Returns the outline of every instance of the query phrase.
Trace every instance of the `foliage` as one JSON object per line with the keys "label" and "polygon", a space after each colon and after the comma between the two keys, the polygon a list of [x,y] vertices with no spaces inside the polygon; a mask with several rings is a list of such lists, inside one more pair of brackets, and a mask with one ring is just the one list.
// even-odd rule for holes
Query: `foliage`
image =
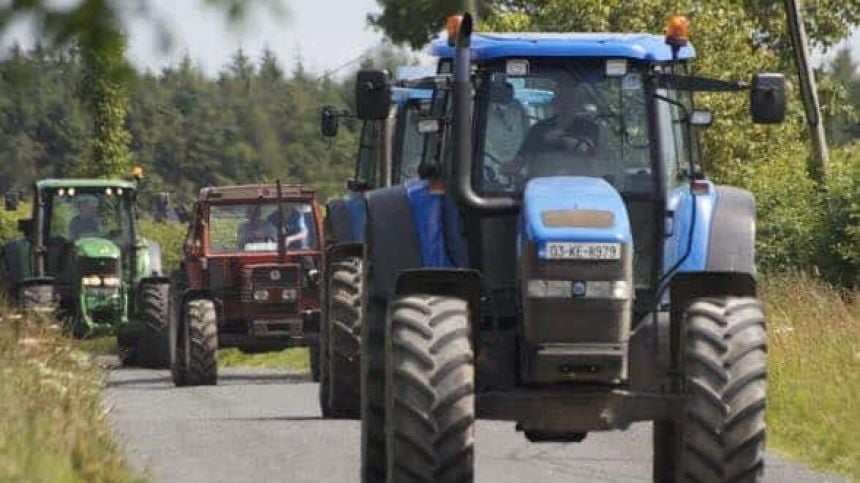
{"label": "foliage", "polygon": [[160,245],[162,252],[162,264],[165,274],[169,275],[178,268],[182,258],[182,245],[184,241],[187,228],[185,225],[173,222],[158,223],[147,217],[140,220],[139,225],[140,234],[149,240],[155,241]]}
{"label": "foliage", "polygon": [[[187,59],[157,75],[129,73],[129,109],[124,121],[131,135],[132,162],[143,167],[148,191],[171,191],[178,205],[190,203],[201,186],[281,180],[285,182],[313,184],[323,199],[342,191],[343,181],[352,172],[352,159],[356,149],[354,134],[347,128],[335,140],[324,140],[319,133],[319,105],[347,105],[352,94],[339,82],[310,75],[298,61],[290,72],[285,73],[272,52],[265,53],[261,63],[255,64],[240,50],[216,80],[208,79]],[[38,48],[26,54],[14,49],[12,58],[0,64],[0,140],[6,147],[0,154],[0,190],[21,189],[40,178],[72,175],[72,167],[89,162],[86,139],[92,134],[92,119],[76,97],[74,86],[80,85],[83,74],[81,55],[75,50],[46,53]]]}
{"label": "foliage", "polygon": [[128,98],[124,81],[128,68],[124,57],[125,41],[121,34],[117,33],[111,36],[103,35],[95,39],[83,34],[79,41],[81,55],[82,73],[79,85],[79,94],[93,122],[92,137],[86,157],[79,164],[76,175],[87,177],[110,177],[121,176],[130,172],[131,167],[130,163],[131,155],[129,148],[131,137],[125,126],[125,120],[128,104]]}
{"label": "foliage", "polygon": [[816,468],[833,469],[860,480],[860,420],[857,416],[860,412],[860,304],[845,301],[838,292],[808,276],[768,276],[761,285],[761,292],[767,306],[769,341],[769,361],[768,446],[808,462]]}
{"label": "foliage", "polygon": [[16,211],[0,211],[0,247],[8,241],[21,237],[22,235],[18,230],[18,220],[21,219],[28,218],[31,213],[31,208],[29,204],[21,203]]}
{"label": "foliage", "polygon": [[101,400],[102,374],[84,354],[76,350],[73,342],[59,337],[48,325],[47,320],[23,318],[0,306],[0,358],[3,362],[0,380],[0,481],[100,482],[138,481],[126,467],[120,447],[115,443]]}

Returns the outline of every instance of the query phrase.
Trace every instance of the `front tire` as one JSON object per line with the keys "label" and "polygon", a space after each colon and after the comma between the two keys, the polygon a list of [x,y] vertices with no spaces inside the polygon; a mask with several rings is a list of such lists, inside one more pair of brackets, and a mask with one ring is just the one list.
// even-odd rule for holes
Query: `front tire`
{"label": "front tire", "polygon": [[687,401],[685,408],[677,421],[655,423],[654,440],[654,481],[721,481],[760,482],[763,474],[765,431],[765,411],[767,391],[766,370],[766,337],[765,318],[761,303],[753,298],[724,297],[696,300],[685,313],[682,364]]}
{"label": "front tire", "polygon": [[211,300],[199,299],[188,301],[185,305],[185,316],[179,327],[175,351],[176,359],[172,365],[172,376],[176,386],[216,385],[217,381],[217,350],[218,346],[217,315],[214,304]]}
{"label": "front tire", "polygon": [[405,482],[461,483],[474,481],[474,423],[475,419],[474,368],[466,302],[456,298],[418,295],[404,297],[392,303],[386,343],[387,360],[386,369],[386,429],[387,471],[390,481]]}

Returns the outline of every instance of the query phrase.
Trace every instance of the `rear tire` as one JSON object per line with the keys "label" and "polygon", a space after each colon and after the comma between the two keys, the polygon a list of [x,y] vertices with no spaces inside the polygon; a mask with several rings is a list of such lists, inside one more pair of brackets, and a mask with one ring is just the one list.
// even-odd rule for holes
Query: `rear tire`
{"label": "rear tire", "polygon": [[361,359],[361,389],[362,467],[362,482],[367,483],[384,483],[386,479],[385,406],[385,330],[386,304],[378,301],[371,301],[368,305],[365,322],[362,328]]}
{"label": "rear tire", "polygon": [[723,481],[760,482],[763,474],[765,431],[765,411],[767,390],[766,371],[766,337],[765,318],[761,303],[753,298],[726,297],[696,300],[685,312],[682,362],[687,403],[678,421],[655,423],[654,440],[654,481]]}
{"label": "rear tire", "polygon": [[145,283],[140,284],[141,290],[141,303],[139,315],[143,326],[138,341],[138,362],[141,366],[156,368],[169,368],[169,343],[167,334],[169,317],[168,299],[169,295],[169,283]]}
{"label": "rear tire", "polygon": [[414,294],[392,302],[386,344],[387,357],[386,374],[386,433],[387,471],[390,481],[407,482],[461,483],[474,481],[474,430],[475,412],[474,383],[474,363],[469,330],[467,303],[461,299]]}
{"label": "rear tire", "polygon": [[[172,373],[175,386],[188,386],[211,385],[217,384],[217,350],[218,346],[217,315],[214,304],[211,300],[199,299],[188,301],[185,305],[184,327],[180,324],[176,350],[176,361],[172,365],[173,369]],[[186,364],[186,349],[188,353]]]}
{"label": "rear tire", "polygon": [[331,417],[350,418],[360,418],[361,378],[360,374],[361,366],[362,290],[362,260],[356,256],[343,260],[332,262],[329,266],[328,286],[326,291],[328,307],[325,326],[328,351],[328,407]]}

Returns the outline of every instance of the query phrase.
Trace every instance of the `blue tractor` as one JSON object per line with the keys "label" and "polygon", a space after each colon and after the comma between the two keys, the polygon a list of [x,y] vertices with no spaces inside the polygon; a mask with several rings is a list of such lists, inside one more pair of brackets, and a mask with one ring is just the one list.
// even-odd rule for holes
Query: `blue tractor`
{"label": "blue tractor", "polygon": [[[363,287],[361,274],[365,223],[366,218],[364,196],[367,191],[397,184],[406,179],[418,177],[417,169],[422,156],[423,137],[418,130],[418,121],[431,102],[432,87],[411,81],[426,74],[426,69],[411,68],[398,70],[398,79],[403,86],[392,88],[385,103],[386,115],[381,119],[363,120],[354,177],[347,182],[348,193],[344,197],[331,200],[327,203],[325,268],[324,272],[325,288],[321,303],[324,308],[320,334],[319,358],[320,406],[324,417],[358,418],[360,397],[359,358]],[[338,119],[345,115],[329,106],[322,110],[321,128],[324,135],[331,137],[337,135]],[[357,74],[357,83],[364,88],[375,88],[388,86],[375,86],[364,70]],[[407,81],[414,86],[406,86]]]}
{"label": "blue tractor", "polygon": [[[755,202],[750,192],[706,181],[699,166],[698,129],[710,123],[711,112],[693,107],[692,92],[748,91],[754,122],[781,123],[785,110],[785,78],[778,74],[757,74],[751,83],[723,81],[688,75],[695,52],[686,40],[684,19],[673,18],[670,35],[628,34],[472,34],[472,18],[466,13],[447,38],[432,44],[440,76],[430,109],[438,132],[428,134],[418,180],[367,192],[365,252],[366,299],[362,340],[362,478],[364,482],[393,481],[473,482],[475,418],[512,421],[530,442],[579,442],[588,432],[624,429],[636,421],[653,421],[654,481],[759,481],[762,475],[766,393],[765,318],[755,290]],[[360,118],[384,118],[385,91],[367,90],[358,102]]]}

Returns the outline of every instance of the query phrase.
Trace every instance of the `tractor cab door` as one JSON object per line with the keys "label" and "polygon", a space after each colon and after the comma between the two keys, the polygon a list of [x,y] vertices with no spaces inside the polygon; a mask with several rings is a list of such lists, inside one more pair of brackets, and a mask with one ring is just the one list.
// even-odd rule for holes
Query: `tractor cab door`
{"label": "tractor cab door", "polygon": [[[680,263],[688,256],[691,240],[691,228],[693,221],[693,205],[695,198],[690,189],[689,177],[690,167],[694,165],[697,152],[691,126],[687,123],[683,110],[679,105],[670,103],[664,100],[657,99],[655,106],[660,155],[662,163],[663,181],[666,191],[662,272],[664,275],[675,270]],[[657,94],[681,103],[689,110],[691,106],[689,93],[658,90]]]}

